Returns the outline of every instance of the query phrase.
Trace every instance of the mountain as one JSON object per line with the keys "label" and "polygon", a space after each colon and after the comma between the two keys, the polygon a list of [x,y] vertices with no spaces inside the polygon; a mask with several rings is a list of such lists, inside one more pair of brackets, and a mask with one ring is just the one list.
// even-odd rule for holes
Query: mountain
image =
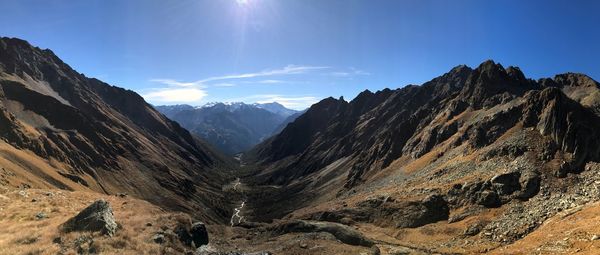
{"label": "mountain", "polygon": [[189,105],[157,106],[155,108],[193,133],[201,137],[221,151],[229,155],[234,155],[247,150],[275,133],[281,124],[291,121],[298,111],[288,109],[276,102],[263,104],[247,104],[238,102],[236,103],[210,103],[203,106],[195,108]]}
{"label": "mountain", "polygon": [[275,129],[273,133],[273,134],[277,134],[281,132],[288,124],[293,122],[296,119],[306,112],[306,110],[301,110],[303,111],[299,111],[291,115],[290,115],[279,124]]}
{"label": "mountain", "polygon": [[328,98],[315,104],[278,134],[261,143],[244,155],[243,160],[257,170],[243,179],[248,185],[268,189],[248,195],[246,203],[254,221],[269,221],[276,218],[329,221],[356,226],[374,236],[378,233],[399,233],[395,238],[430,252],[455,252],[478,253],[485,247],[501,247],[512,243],[535,231],[546,220],[558,215],[561,211],[595,205],[597,192],[591,183],[600,181],[597,174],[600,151],[599,83],[584,74],[567,73],[537,80],[528,79],[517,67],[505,67],[492,61],[486,61],[474,69],[462,65],[420,86],[410,85],[395,90],[365,91],[349,102],[342,99]]}
{"label": "mountain", "polygon": [[283,129],[243,154],[238,165],[147,104],[138,94],[79,74],[48,50],[41,50],[20,39],[0,38],[0,229],[0,254],[78,253],[239,254],[515,254],[597,253],[600,204],[600,84],[585,74],[567,73],[536,80],[529,79],[518,67],[505,67],[490,60],[474,68],[461,65],[423,84],[373,92],[366,90],[352,100],[326,98],[303,112],[286,113],[277,106],[215,103],[199,108],[184,105],[163,107],[165,113],[184,116],[186,121],[202,120],[218,137],[226,126],[228,134],[263,132],[263,138]]}
{"label": "mountain", "polygon": [[0,43],[0,163],[2,167],[1,184],[20,188],[56,188],[70,190],[93,191],[108,194],[126,193],[172,210],[187,211],[199,218],[211,222],[227,221],[230,208],[220,191],[222,183],[230,178],[226,170],[232,168],[231,162],[211,149],[207,144],[158,112],[135,92],[116,87],[78,73],[58,58],[52,51],[39,49],[20,39],[2,37]]}
{"label": "mountain", "polygon": [[271,102],[273,103],[256,103],[252,104],[252,106],[269,111],[270,112],[281,116],[288,117],[297,113],[298,111],[286,108],[282,105],[276,102]]}
{"label": "mountain", "polygon": [[185,111],[190,111],[195,109],[193,106],[185,104],[180,104],[176,105],[169,105],[157,106],[153,107],[155,108],[160,112],[166,116],[172,116],[180,112]]}

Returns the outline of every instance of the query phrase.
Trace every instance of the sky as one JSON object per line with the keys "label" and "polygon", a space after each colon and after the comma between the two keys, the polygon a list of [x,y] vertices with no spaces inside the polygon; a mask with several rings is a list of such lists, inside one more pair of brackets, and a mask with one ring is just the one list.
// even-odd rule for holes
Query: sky
{"label": "sky", "polygon": [[475,67],[489,58],[506,66],[519,66],[528,77],[536,79],[566,72],[582,72],[598,80],[600,73],[600,1],[572,0],[568,1],[460,0],[227,0],[70,0],[1,0],[0,35],[24,39],[41,48],[49,48],[75,70],[113,85],[134,90],[154,105],[177,104],[203,105],[208,102],[279,102],[290,108],[301,109],[329,96],[351,99],[366,89],[376,91],[385,88],[398,88],[410,84],[421,84],[461,64]]}

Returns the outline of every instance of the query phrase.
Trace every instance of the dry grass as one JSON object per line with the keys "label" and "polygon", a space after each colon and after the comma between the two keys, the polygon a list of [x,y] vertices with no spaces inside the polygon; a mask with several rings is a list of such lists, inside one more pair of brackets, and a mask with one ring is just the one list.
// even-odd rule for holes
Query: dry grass
{"label": "dry grass", "polygon": [[[37,190],[33,189],[23,190],[0,188],[0,250],[0,254],[14,255],[23,254],[76,254],[79,248],[88,251],[94,251],[101,254],[162,254],[172,252],[184,251],[180,244],[174,243],[161,246],[151,241],[151,237],[158,231],[162,229],[169,229],[179,222],[184,221],[190,221],[189,216],[181,213],[173,213],[167,212],[147,202],[127,197],[122,198],[89,192],[72,192],[56,190]],[[60,233],[59,226],[94,201],[101,198],[107,200],[112,206],[116,218],[121,227],[114,237],[103,236],[98,233]],[[36,214],[42,212],[46,214],[48,218],[37,219]]]}

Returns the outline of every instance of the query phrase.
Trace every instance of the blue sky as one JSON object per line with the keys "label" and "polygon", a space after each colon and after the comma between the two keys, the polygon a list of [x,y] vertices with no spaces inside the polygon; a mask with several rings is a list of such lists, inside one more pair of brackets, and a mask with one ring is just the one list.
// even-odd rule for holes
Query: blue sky
{"label": "blue sky", "polygon": [[482,1],[416,0],[412,1],[304,0],[138,0],[118,1],[108,0],[62,1],[1,0],[0,35],[22,38],[41,48],[49,48],[79,72],[137,92],[154,104],[186,103],[196,105],[214,101],[280,102],[289,107],[301,109],[327,96],[352,98],[365,89],[375,90],[401,87],[407,84],[421,84],[460,64],[475,66],[487,59],[493,59],[506,66],[517,65],[531,78],[547,77],[568,71],[585,73],[598,80],[600,75],[600,1]]}

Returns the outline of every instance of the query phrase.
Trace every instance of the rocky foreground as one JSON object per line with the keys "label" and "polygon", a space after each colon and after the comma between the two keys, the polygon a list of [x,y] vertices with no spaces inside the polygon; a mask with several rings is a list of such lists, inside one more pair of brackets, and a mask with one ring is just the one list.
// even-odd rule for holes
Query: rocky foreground
{"label": "rocky foreground", "polygon": [[284,221],[274,224],[241,225],[234,227],[228,227],[221,225],[206,225],[200,222],[193,222],[188,214],[167,211],[144,201],[133,198],[125,194],[111,196],[88,192],[72,192],[60,190],[20,189],[0,188],[0,226],[3,230],[0,234],[0,254],[181,254],[312,254],[359,253],[374,254],[374,243],[353,228],[334,223],[307,221]]}
{"label": "rocky foreground", "polygon": [[[586,176],[590,183],[575,194],[562,196],[557,203],[545,203],[549,198],[543,196],[530,202],[540,206],[524,218],[517,211],[512,218],[494,221],[492,226],[485,227],[486,223],[480,218],[463,222],[436,222],[423,227],[400,230],[380,227],[375,224],[353,223],[353,227],[342,224],[315,220],[279,220],[269,224],[247,222],[231,227],[224,225],[206,225],[200,222],[193,222],[188,214],[167,211],[144,201],[122,194],[111,196],[88,192],[72,192],[59,190],[19,189],[0,188],[0,254],[215,254],[467,254],[487,252],[497,254],[595,254],[600,247],[600,202],[593,202],[599,195],[600,177]],[[510,242],[506,233],[519,228],[521,221],[543,223],[535,230],[516,242],[500,245],[493,240],[502,238],[501,242]],[[490,217],[523,208],[517,203],[512,203],[505,209],[491,209],[479,213]],[[394,203],[392,198],[374,198],[370,203]]]}

